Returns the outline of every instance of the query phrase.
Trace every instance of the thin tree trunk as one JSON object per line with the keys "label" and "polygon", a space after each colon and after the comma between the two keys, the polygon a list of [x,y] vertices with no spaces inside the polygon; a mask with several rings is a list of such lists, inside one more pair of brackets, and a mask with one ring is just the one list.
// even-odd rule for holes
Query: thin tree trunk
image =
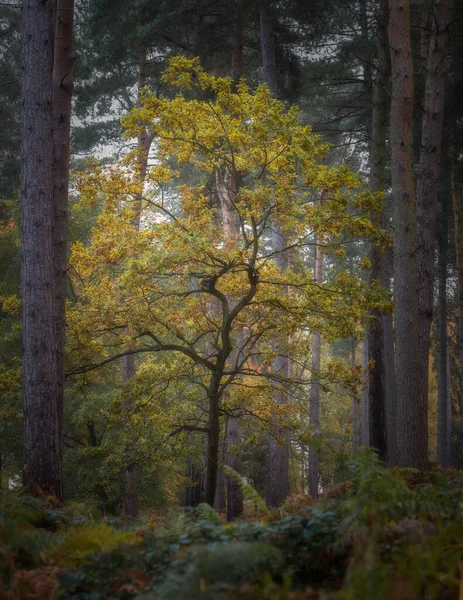
{"label": "thin tree trunk", "polygon": [[261,38],[262,60],[263,72],[264,80],[267,84],[273,96],[277,98],[278,92],[278,83],[276,63],[275,49],[271,8],[271,2],[265,1],[261,1],[260,6],[260,18]]}
{"label": "thin tree trunk", "polygon": [[361,405],[361,415],[362,419],[361,424],[361,442],[363,446],[369,446],[369,384],[367,372],[367,367],[369,359],[368,346],[368,338],[366,334],[362,346],[362,382]]}
{"label": "thin tree trunk", "polygon": [[52,0],[26,0],[23,5],[22,36],[22,141],[21,156],[22,166],[21,221],[22,251],[21,285],[22,299],[24,445],[24,483],[39,492],[38,488],[62,500],[62,392],[59,355],[59,343],[56,332],[55,276],[53,239],[54,199],[53,172],[53,111],[52,98],[53,27]]}
{"label": "thin tree trunk", "polygon": [[55,16],[55,31],[52,82],[53,124],[53,184],[54,206],[53,241],[55,280],[55,300],[56,314],[55,319],[57,351],[59,395],[61,399],[58,406],[59,418],[59,437],[62,437],[64,401],[64,371],[66,292],[66,279],[68,255],[68,200],[70,157],[70,133],[71,109],[74,81],[74,56],[73,52],[74,40],[74,0],[56,0]]}
{"label": "thin tree trunk", "polygon": [[454,229],[458,288],[458,302],[457,311],[458,339],[459,370],[460,388],[460,409],[463,413],[463,211],[462,204],[456,159],[456,152],[454,147],[452,151],[451,183],[452,187],[452,198],[454,217]]}
{"label": "thin tree trunk", "polygon": [[[390,63],[387,33],[387,0],[381,0],[378,15],[377,40],[378,69],[374,87],[371,130],[370,161],[370,186],[373,191],[384,192],[386,185],[386,136],[389,102]],[[374,361],[369,373],[369,442],[371,446],[377,449],[381,458],[386,461],[387,453],[387,387],[386,376],[385,317],[380,312],[376,311],[368,331],[368,340],[369,360]],[[373,246],[371,253],[371,282],[378,281],[384,287],[389,287],[387,263],[388,258],[386,253],[377,246]],[[383,213],[378,220],[377,225],[382,226],[385,220]],[[388,376],[394,376],[393,372]]]}
{"label": "thin tree trunk", "polygon": [[391,157],[392,187],[394,203],[393,219],[394,235],[394,301],[396,340],[396,363],[398,418],[398,464],[421,468],[427,465],[428,414],[420,393],[420,366],[416,250],[415,221],[415,201],[413,167],[412,127],[413,107],[413,88],[414,76],[410,37],[410,6],[408,0],[389,0],[389,39],[391,51],[392,83],[390,132],[391,140]]}
{"label": "thin tree trunk", "polygon": [[[353,453],[354,457],[357,453],[359,448],[359,399],[357,394],[352,394],[352,443]],[[354,369],[357,363],[356,356],[356,341],[352,339],[351,364]]]}
{"label": "thin tree trunk", "polygon": [[433,308],[434,284],[434,269],[436,238],[437,210],[437,194],[442,143],[445,91],[445,81],[449,35],[449,26],[454,0],[437,0],[434,6],[428,58],[420,157],[416,199],[417,215],[417,263],[419,314],[419,338],[420,360],[419,383],[420,424],[423,434],[422,445],[427,447],[427,419],[430,336]]}
{"label": "thin tree trunk", "polygon": [[439,464],[443,467],[451,467],[451,411],[448,344],[447,319],[447,272],[448,250],[448,220],[447,207],[442,205],[441,226],[438,238],[438,278],[439,282],[438,305],[438,363],[437,367],[438,377],[438,456]]}
{"label": "thin tree trunk", "polygon": [[[311,384],[310,393],[310,397],[309,416],[312,429],[319,431],[320,425],[320,392],[321,386],[318,380],[318,375],[321,365],[321,337],[319,332],[314,332],[312,340],[312,361],[311,370],[313,379]],[[318,498],[319,494],[319,457],[318,452],[310,446],[309,451],[309,492],[314,498]],[[315,282],[318,286],[322,285],[323,279],[323,250],[319,239],[317,237],[316,244],[316,251],[314,275]]]}
{"label": "thin tree trunk", "polygon": [[[149,152],[153,138],[151,134],[147,134],[146,130],[139,135],[137,143],[138,155],[139,182],[141,190],[139,195],[135,199],[132,223],[133,228],[138,231],[140,227],[140,223],[142,204],[143,185],[146,178]],[[126,398],[123,404],[126,426],[129,427],[130,415],[134,409],[134,402],[133,397],[128,388],[127,384],[135,375],[135,355],[127,355],[122,358],[121,371],[121,382],[125,389]],[[126,489],[123,509],[128,516],[137,517],[139,512],[138,505],[137,480],[136,466],[132,464],[126,468]],[[142,40],[139,50],[138,77],[138,97],[139,101],[142,92],[146,85],[147,73],[147,44]]]}

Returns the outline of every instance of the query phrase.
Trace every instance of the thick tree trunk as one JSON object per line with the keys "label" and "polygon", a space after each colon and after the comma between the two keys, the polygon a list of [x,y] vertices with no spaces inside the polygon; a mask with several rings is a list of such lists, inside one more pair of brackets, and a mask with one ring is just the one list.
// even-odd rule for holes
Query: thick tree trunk
{"label": "thick tree trunk", "polygon": [[21,291],[22,295],[23,385],[24,425],[24,482],[33,488],[41,490],[62,500],[62,392],[60,368],[60,347],[56,329],[55,276],[53,239],[54,199],[53,172],[53,135],[52,74],[53,52],[53,17],[51,0],[25,0],[23,7],[22,36],[22,142],[21,157],[22,165],[21,222],[22,248]]}
{"label": "thick tree trunk", "polygon": [[456,152],[454,148],[452,150],[452,170],[451,174],[452,198],[454,217],[454,224],[455,246],[458,287],[458,300],[457,313],[459,368],[460,390],[460,409],[463,413],[463,213],[462,200],[460,192],[460,185],[456,160]]}
{"label": "thick tree trunk", "polygon": [[[370,186],[373,191],[384,192],[386,185],[386,136],[389,102],[390,61],[387,34],[387,0],[381,0],[378,14],[377,39],[378,70],[376,76],[373,97],[370,155]],[[369,358],[374,364],[369,373],[369,442],[371,446],[377,449],[381,458],[386,461],[388,446],[387,441],[387,421],[386,417],[388,400],[387,393],[387,375],[394,377],[394,373],[386,373],[385,316],[375,311],[368,333],[368,340]],[[379,247],[373,246],[371,253],[371,262],[372,266],[370,280],[379,282],[384,287],[389,287],[387,263],[388,257]],[[378,226],[383,225],[385,219],[383,214],[378,220]],[[394,400],[389,398],[390,403]]]}
{"label": "thick tree trunk", "polygon": [[410,6],[408,0],[389,0],[389,39],[391,51],[392,83],[390,132],[391,140],[391,157],[392,187],[394,203],[393,219],[394,235],[394,307],[395,313],[398,422],[398,464],[421,468],[427,466],[428,414],[420,392],[420,366],[416,250],[412,131],[414,74],[410,38]]}
{"label": "thick tree trunk", "polygon": [[[58,359],[58,383],[60,387],[60,395],[64,399],[64,361],[65,339],[66,283],[68,252],[68,193],[69,185],[71,108],[74,83],[74,57],[73,53],[74,39],[74,0],[56,0],[55,15],[54,14],[55,29],[52,82],[53,88],[53,176],[54,198],[54,225],[53,234],[54,254],[56,315],[55,319]],[[60,428],[63,421],[63,402],[60,402]]]}
{"label": "thick tree trunk", "polygon": [[[419,347],[420,351],[419,402],[421,409],[421,429],[427,421],[429,353],[430,349],[430,333],[433,309],[434,285],[434,269],[436,236],[438,183],[442,142],[445,90],[445,80],[447,61],[449,34],[449,26],[454,0],[437,0],[434,7],[427,65],[427,70],[419,170],[417,182],[416,204],[417,210],[417,261],[419,316]],[[423,435],[422,445],[428,444]]]}
{"label": "thick tree trunk", "polygon": [[[141,192],[135,200],[133,213],[132,224],[135,230],[139,230],[142,206],[143,185],[146,178],[149,153],[153,137],[144,130],[139,136],[137,141],[139,182],[141,187]],[[123,510],[129,517],[138,517],[138,506],[137,481],[136,465],[129,465],[126,470],[126,491]],[[126,385],[135,375],[135,355],[127,355],[122,358],[121,371],[121,383],[126,386],[126,398],[123,405],[125,415],[126,427],[129,427],[130,414],[134,408],[134,402],[132,396],[128,390]],[[147,47],[146,42],[142,41],[139,48],[138,81],[137,87],[139,101],[142,92],[146,85],[147,75]]]}
{"label": "thick tree trunk", "polygon": [[[314,332],[312,340],[312,358],[311,371],[313,380],[310,388],[309,411],[310,424],[313,430],[319,430],[320,426],[320,392],[321,386],[317,378],[321,365],[321,337],[319,332]],[[318,498],[319,494],[319,456],[317,451],[313,448],[309,448],[309,492],[314,498]],[[316,244],[316,251],[314,275],[314,279],[317,285],[322,285],[323,279],[323,250],[319,239],[317,237]]]}
{"label": "thick tree trunk", "polygon": [[437,363],[438,381],[438,456],[439,464],[443,467],[451,467],[451,405],[450,392],[447,317],[447,273],[448,251],[448,220],[447,207],[442,205],[441,225],[438,240],[438,290],[438,320],[437,324],[438,334],[438,359]]}

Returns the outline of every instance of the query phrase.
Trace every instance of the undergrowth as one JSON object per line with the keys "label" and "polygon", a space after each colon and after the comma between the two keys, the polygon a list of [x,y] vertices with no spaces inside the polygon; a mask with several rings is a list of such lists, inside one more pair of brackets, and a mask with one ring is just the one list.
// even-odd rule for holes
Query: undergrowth
{"label": "undergrowth", "polygon": [[[41,500],[15,494],[2,494],[0,501],[0,598],[7,600],[37,599],[98,600],[139,598],[146,600],[218,600],[251,599],[293,600],[305,599],[328,600],[458,600],[463,589],[459,576],[463,563],[463,481],[459,473],[436,470],[424,473],[411,470],[385,470],[372,451],[363,450],[351,468],[351,480],[340,497],[328,497],[315,504],[309,497],[294,497],[276,511],[263,508],[259,519],[222,524],[217,514],[206,504],[193,509],[173,511],[162,523],[110,521],[96,517],[82,505],[74,504],[61,509],[49,507]],[[255,493],[248,492],[256,503]]]}

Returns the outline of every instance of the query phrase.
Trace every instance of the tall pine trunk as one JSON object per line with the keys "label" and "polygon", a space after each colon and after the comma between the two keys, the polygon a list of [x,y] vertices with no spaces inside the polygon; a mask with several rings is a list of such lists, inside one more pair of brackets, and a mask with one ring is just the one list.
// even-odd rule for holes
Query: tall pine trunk
{"label": "tall pine trunk", "polygon": [[22,30],[22,86],[21,95],[22,113],[21,134],[22,142],[21,153],[22,175],[21,208],[22,263],[21,268],[23,368],[24,446],[24,483],[62,500],[62,397],[60,347],[56,326],[55,275],[53,239],[54,207],[53,151],[53,105],[52,82],[53,48],[53,23],[52,0],[26,0],[23,5]]}
{"label": "tall pine trunk", "polygon": [[54,50],[52,80],[53,110],[53,166],[54,212],[53,241],[55,280],[55,303],[56,310],[55,323],[57,340],[58,382],[61,401],[59,405],[59,426],[61,431],[63,425],[64,397],[64,360],[66,325],[66,303],[68,244],[68,216],[71,112],[74,81],[74,0],[56,0],[54,20],[55,26]]}
{"label": "tall pine trunk", "polygon": [[436,241],[438,183],[442,142],[445,93],[445,81],[449,36],[449,26],[454,0],[436,0],[432,17],[432,28],[429,44],[421,144],[419,170],[417,182],[416,204],[417,210],[417,261],[419,316],[419,347],[420,351],[419,392],[420,414],[419,418],[420,442],[423,446],[420,461],[426,460],[424,453],[427,446],[427,424],[430,333],[433,311],[434,289],[434,268]]}
{"label": "tall pine trunk", "polygon": [[448,251],[448,221],[447,202],[442,201],[442,205],[440,229],[438,237],[438,317],[437,321],[438,339],[438,358],[437,363],[438,385],[438,455],[439,464],[443,467],[451,467],[451,413],[450,380],[447,321],[447,273]]}
{"label": "tall pine trunk", "polygon": [[408,0],[389,0],[389,37],[392,73],[391,115],[390,122],[392,189],[393,196],[394,258],[394,301],[396,344],[397,404],[398,413],[397,436],[398,447],[397,464],[421,468],[427,466],[427,411],[420,393],[420,364],[415,224],[415,193],[414,189],[412,132],[414,75],[410,36],[410,5]]}
{"label": "tall pine trunk", "polygon": [[457,310],[458,344],[459,366],[460,394],[460,410],[463,411],[463,213],[462,200],[460,192],[459,172],[457,166],[457,160],[456,149],[452,147],[451,183],[452,189],[452,198],[454,218],[454,225],[455,247],[457,272],[458,302]]}
{"label": "tall pine trunk", "polygon": [[[386,185],[386,136],[389,102],[390,61],[387,34],[387,0],[381,0],[378,13],[377,40],[378,72],[376,76],[373,97],[370,154],[370,186],[373,191],[384,192]],[[388,396],[388,378],[395,378],[394,370],[388,369],[385,329],[386,317],[376,310],[368,331],[368,342],[369,358],[374,364],[369,373],[369,444],[377,449],[381,458],[386,461],[388,453],[387,410],[388,401],[392,405],[395,399]],[[371,253],[371,281],[378,281],[384,287],[389,287],[389,281],[387,264],[388,260],[387,254],[378,246],[373,246]],[[378,218],[378,226],[384,225],[384,214]]]}

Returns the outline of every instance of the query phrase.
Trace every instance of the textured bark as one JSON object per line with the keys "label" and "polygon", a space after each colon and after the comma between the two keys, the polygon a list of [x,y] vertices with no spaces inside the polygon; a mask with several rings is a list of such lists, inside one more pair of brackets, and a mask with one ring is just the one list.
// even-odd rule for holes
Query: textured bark
{"label": "textured bark", "polygon": [[[427,422],[430,333],[433,310],[434,282],[434,268],[436,241],[438,183],[442,142],[445,93],[445,81],[449,35],[449,26],[454,0],[436,0],[434,7],[428,57],[419,169],[417,184],[416,204],[417,210],[417,267],[418,283],[420,367],[419,388],[422,428],[426,417]],[[427,444],[427,439],[423,439],[422,444]]]}
{"label": "textured bark", "polygon": [[369,383],[367,374],[368,356],[368,339],[366,335],[362,347],[362,383],[361,406],[361,415],[362,419],[361,424],[361,444],[364,446],[369,446]]}
{"label": "textured bark", "polygon": [[[356,394],[352,396],[352,447],[354,457],[357,453],[359,448],[359,442],[360,438],[359,433],[359,398]],[[351,360],[351,364],[354,369],[357,363],[356,356],[356,343],[354,339],[352,342]]]}
{"label": "textured bark", "polygon": [[[381,0],[378,13],[377,40],[378,72],[376,76],[373,97],[371,132],[370,159],[370,186],[373,191],[383,192],[386,187],[386,136],[389,102],[390,61],[387,34],[387,0]],[[373,366],[369,372],[369,442],[371,446],[377,449],[381,458],[386,461],[388,448],[387,429],[387,375],[394,377],[394,373],[386,373],[385,316],[375,311],[368,333],[368,340],[369,360],[373,361]],[[372,266],[370,278],[371,282],[378,281],[384,287],[389,287],[389,283],[387,263],[388,259],[387,254],[377,246],[372,246],[371,261]],[[384,214],[379,217],[377,225],[382,226],[385,220]],[[389,402],[393,402],[393,398],[389,398]]]}
{"label": "textured bark", "polygon": [[[319,332],[314,332],[312,340],[312,360],[311,369],[313,380],[310,387],[309,412],[310,423],[313,430],[319,430],[320,426],[320,392],[321,386],[317,378],[321,365],[321,337]],[[318,498],[319,494],[319,458],[318,453],[314,448],[309,448],[309,492],[314,498]],[[322,285],[323,279],[323,253],[322,248],[317,239],[314,275],[314,278],[317,285]]]}
{"label": "textured bark", "polygon": [[448,250],[448,225],[447,206],[442,206],[441,225],[438,240],[438,320],[437,324],[438,332],[438,358],[437,363],[438,385],[438,456],[439,464],[443,467],[451,467],[451,407],[450,388],[447,319],[447,272]]}
{"label": "textured bark", "polygon": [[[392,314],[383,316],[383,332],[385,373],[386,387],[386,413],[387,435],[387,460],[390,467],[395,466],[397,461],[397,394],[396,381],[395,358],[395,345],[393,319]],[[387,268],[387,278],[390,282],[389,271],[389,265]]]}
{"label": "textured bark", "polygon": [[56,333],[55,280],[53,241],[53,141],[52,137],[53,121],[52,93],[53,29],[52,0],[25,0],[23,7],[22,36],[22,146],[21,150],[22,178],[21,209],[22,264],[21,275],[23,362],[24,451],[24,482],[33,489],[38,487],[62,500],[62,430],[60,421],[62,406],[58,353],[59,346]]}
{"label": "textured bark", "polygon": [[68,256],[68,194],[69,186],[71,109],[74,81],[74,56],[73,51],[74,39],[74,0],[57,0],[54,14],[55,30],[52,82],[53,124],[53,183],[54,205],[53,242],[55,278],[55,322],[57,342],[58,380],[61,400],[59,406],[59,425],[61,430],[63,421],[65,328],[66,296],[66,279]]}
{"label": "textured bark", "polygon": [[[138,517],[137,473],[135,465],[130,465],[126,470],[126,491],[123,510],[128,515],[132,517]],[[142,188],[146,178],[149,152],[153,137],[144,130],[139,136],[137,141],[139,182]],[[138,75],[137,87],[139,100],[142,92],[146,85],[147,73],[147,44],[142,40],[139,50]],[[127,355],[122,358],[121,371],[121,383],[124,385],[135,376],[135,355]],[[133,212],[132,225],[134,229],[139,230],[142,206],[142,192],[135,198]],[[123,405],[123,409],[125,415],[126,427],[128,426],[130,415],[134,408],[134,403],[132,395],[127,391],[127,395]]]}
{"label": "textured bark", "polygon": [[455,149],[453,149],[452,170],[451,177],[453,210],[454,214],[454,227],[458,290],[457,322],[458,328],[458,343],[459,365],[460,393],[460,398],[461,410],[463,413],[463,210],[457,166],[455,156]]}
{"label": "textured bark", "polygon": [[413,170],[412,126],[413,108],[413,65],[410,40],[410,6],[408,0],[389,0],[389,39],[391,51],[392,82],[390,132],[391,142],[391,158],[392,188],[394,204],[393,216],[394,238],[394,301],[396,340],[396,363],[398,418],[398,464],[421,468],[427,465],[428,414],[420,393],[420,367],[415,224],[415,200]]}

